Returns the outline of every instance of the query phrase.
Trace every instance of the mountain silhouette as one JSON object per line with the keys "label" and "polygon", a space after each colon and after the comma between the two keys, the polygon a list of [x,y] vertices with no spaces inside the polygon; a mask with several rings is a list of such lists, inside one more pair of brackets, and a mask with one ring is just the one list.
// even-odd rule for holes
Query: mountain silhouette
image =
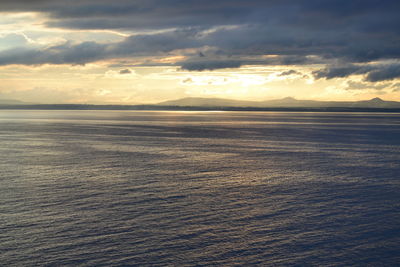
{"label": "mountain silhouette", "polygon": [[20,105],[27,104],[27,103],[17,100],[11,99],[0,99],[0,105]]}
{"label": "mountain silhouette", "polygon": [[345,108],[400,108],[400,102],[392,101],[385,101],[377,97],[369,100],[357,101],[327,101],[305,100],[298,100],[292,97],[287,97],[280,99],[261,101],[247,101],[218,98],[207,98],[189,97],[175,100],[165,101],[157,104],[162,106],[193,107],[246,107],[269,108],[279,107],[286,108],[326,108],[330,107]]}

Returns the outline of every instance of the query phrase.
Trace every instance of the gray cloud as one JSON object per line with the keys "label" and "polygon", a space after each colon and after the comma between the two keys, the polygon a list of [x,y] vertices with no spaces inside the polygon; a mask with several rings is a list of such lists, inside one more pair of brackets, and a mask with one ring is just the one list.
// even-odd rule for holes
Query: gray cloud
{"label": "gray cloud", "polygon": [[303,75],[303,74],[295,70],[287,70],[289,71],[285,71],[279,74],[279,76],[283,76],[296,75]]}
{"label": "gray cloud", "polygon": [[336,66],[330,66],[324,69],[313,72],[314,77],[318,79],[325,78],[327,79],[347,77],[351,75],[360,75],[365,74],[365,80],[371,82],[375,82],[392,80],[400,77],[400,63],[392,63],[390,64],[380,64],[358,65]]}
{"label": "gray cloud", "polygon": [[83,64],[105,58],[107,55],[106,50],[107,46],[93,42],[85,42],[75,45],[68,42],[64,44],[43,49],[35,49],[15,48],[3,51],[0,52],[0,65],[18,64],[33,65],[37,65],[49,63],[54,64]]}
{"label": "gray cloud", "polygon": [[86,42],[75,44],[68,42],[56,46],[34,49],[19,47],[6,50],[0,52],[0,65],[16,64],[35,65],[50,63],[53,64],[82,64],[110,58],[117,58],[147,56],[151,56],[170,52],[177,49],[190,48],[198,47],[202,45],[202,41],[196,41],[195,32],[188,30],[184,31],[180,30],[161,34],[141,35],[131,36],[120,42],[104,44],[93,42]]}
{"label": "gray cloud", "polygon": [[354,63],[368,62],[384,59],[400,59],[399,43],[400,39],[400,2],[396,0],[322,0],[218,0],[184,0],[116,0],[112,1],[70,0],[67,5],[62,0],[6,0],[0,2],[0,11],[31,11],[42,12],[47,15],[47,26],[54,27],[81,29],[121,29],[137,31],[144,30],[174,30],[162,33],[133,35],[118,43],[103,44],[86,42],[81,44],[66,44],[61,48],[27,49],[18,49],[0,53],[0,64],[39,64],[48,63],[59,64],[63,63],[80,64],[103,59],[167,54],[175,50],[193,48],[212,47],[220,59],[190,60],[182,63],[181,68],[194,70],[211,69],[222,67],[236,67],[257,62],[248,58],[263,55],[278,55],[277,59],[260,60],[260,64],[269,64],[294,65],[316,63],[309,56],[319,57],[319,63],[326,63],[336,59],[350,66],[324,70],[315,74],[317,78],[343,77],[353,74],[368,74],[367,80],[374,81],[399,77],[395,69],[387,69],[380,71],[353,67]]}
{"label": "gray cloud", "polygon": [[211,70],[229,68],[237,68],[243,65],[243,62],[235,60],[210,60],[208,61],[191,61],[183,62],[180,64],[182,69],[192,71],[196,71]]}
{"label": "gray cloud", "polygon": [[130,74],[133,72],[131,70],[127,69],[122,69],[124,70],[120,70],[119,73],[120,74]]}
{"label": "gray cloud", "polygon": [[318,79],[324,78],[329,79],[337,78],[341,78],[356,74],[364,74],[372,70],[373,69],[369,66],[368,66],[346,65],[348,66],[330,66],[324,69],[316,71],[313,72],[314,77]]}
{"label": "gray cloud", "polygon": [[391,80],[398,78],[400,78],[400,64],[393,64],[395,65],[384,66],[386,67],[380,69],[376,69],[372,71],[366,76],[366,80],[372,82]]}
{"label": "gray cloud", "polygon": [[[142,34],[130,36],[119,42],[104,44],[105,43],[85,42],[76,44],[69,42],[56,46],[41,48],[16,48],[5,50],[0,52],[0,65],[15,64],[37,65],[49,63],[54,64],[84,64],[90,62],[112,58],[142,57],[163,56],[180,49],[198,49],[197,53],[188,52],[189,60],[180,63],[183,69],[194,70],[210,70],[229,67],[230,68],[239,67],[243,65],[263,64],[268,65],[292,65],[321,63],[321,59],[302,55],[284,55],[261,59],[249,49],[244,47],[243,50],[232,47],[221,50],[218,46],[220,41],[216,36],[227,32],[226,30],[222,30],[217,33],[204,33],[202,29],[182,29],[154,34]],[[206,55],[200,50],[210,45],[216,48]],[[235,54],[234,58],[231,57]]]}

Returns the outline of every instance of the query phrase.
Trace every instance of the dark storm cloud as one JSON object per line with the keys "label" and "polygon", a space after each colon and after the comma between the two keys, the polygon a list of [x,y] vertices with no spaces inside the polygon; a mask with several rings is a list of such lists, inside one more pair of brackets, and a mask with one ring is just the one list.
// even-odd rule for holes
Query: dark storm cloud
{"label": "dark storm cloud", "polygon": [[[33,58],[21,59],[16,52],[14,61],[9,55],[0,54],[0,64],[7,62],[26,64],[45,62],[52,63],[56,62],[77,63],[115,57],[149,56],[162,53],[166,54],[178,49],[213,47],[217,54],[227,58],[182,62],[182,68],[198,70],[229,66],[236,67],[247,64],[246,57],[270,54],[280,56],[277,64],[290,65],[308,64],[310,60],[309,56],[316,56],[327,61],[334,60],[349,64],[385,59],[400,59],[400,1],[396,0],[221,0],[138,0],[134,1],[122,0],[106,1],[72,0],[67,2],[59,0],[48,1],[44,0],[0,1],[0,11],[38,11],[47,15],[47,26],[77,29],[163,30],[175,29],[169,32],[132,36],[120,43],[108,44],[85,43],[76,45],[70,45],[63,50],[54,52],[43,49],[39,51],[24,51],[32,54]],[[396,70],[386,70],[387,76],[381,73],[369,73],[368,79],[372,80],[396,77]],[[365,71],[350,69],[334,70],[344,74],[322,73],[316,76],[327,77]],[[84,49],[93,46],[93,52]],[[83,53],[83,59],[75,58]],[[236,55],[235,61],[228,58]]]}
{"label": "dark storm cloud", "polygon": [[313,72],[314,77],[318,79],[324,78],[328,79],[339,78],[347,77],[351,75],[360,75],[365,74],[365,80],[371,82],[387,81],[395,79],[400,77],[400,63],[393,63],[389,64],[377,64],[359,65],[337,66],[330,66],[324,69]]}
{"label": "dark storm cloud", "polygon": [[372,82],[381,81],[392,80],[398,78],[400,78],[400,64],[394,64],[396,65],[391,65],[383,68],[377,69],[372,71],[367,75],[366,80]]}
{"label": "dark storm cloud", "polygon": [[365,66],[350,65],[346,66],[330,66],[324,69],[316,71],[313,72],[314,77],[318,79],[324,78],[329,79],[337,78],[341,78],[356,74],[364,74],[372,70],[372,66]]}

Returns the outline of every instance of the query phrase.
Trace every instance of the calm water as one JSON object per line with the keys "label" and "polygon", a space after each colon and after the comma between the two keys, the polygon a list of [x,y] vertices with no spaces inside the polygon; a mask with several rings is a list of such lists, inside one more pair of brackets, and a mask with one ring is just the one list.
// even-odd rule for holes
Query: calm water
{"label": "calm water", "polygon": [[344,113],[208,112],[76,111],[2,111],[0,115],[0,265],[9,266],[201,266],[205,265],[218,266],[394,266],[400,262],[400,114]]}

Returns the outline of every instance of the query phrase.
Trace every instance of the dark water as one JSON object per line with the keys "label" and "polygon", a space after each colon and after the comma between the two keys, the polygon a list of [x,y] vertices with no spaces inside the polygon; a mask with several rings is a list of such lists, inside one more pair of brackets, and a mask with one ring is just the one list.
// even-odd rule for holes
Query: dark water
{"label": "dark water", "polygon": [[12,266],[212,266],[396,266],[400,261],[400,114],[232,112],[148,112],[126,111],[3,111],[0,117],[0,265]]}

